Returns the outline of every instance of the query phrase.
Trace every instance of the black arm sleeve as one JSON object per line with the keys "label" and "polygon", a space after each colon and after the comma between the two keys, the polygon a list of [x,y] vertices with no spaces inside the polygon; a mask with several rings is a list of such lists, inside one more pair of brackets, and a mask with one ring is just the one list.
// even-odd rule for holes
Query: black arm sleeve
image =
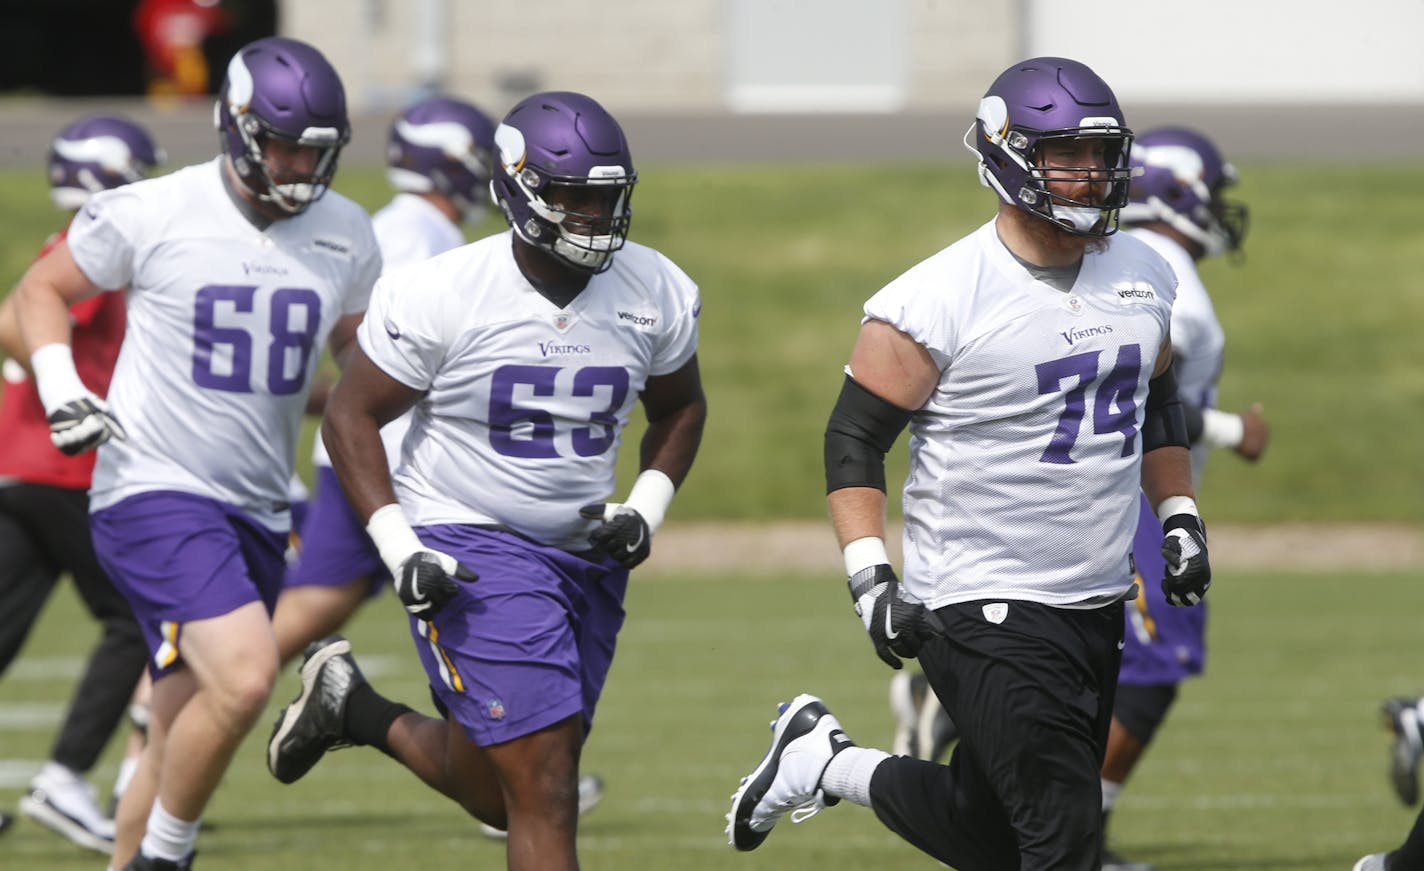
{"label": "black arm sleeve", "polygon": [[1169,368],[1166,372],[1150,380],[1142,431],[1143,447],[1144,454],[1159,448],[1170,446],[1189,447],[1190,442],[1187,424],[1181,401],[1178,396],[1177,384],[1173,368]]}
{"label": "black arm sleeve", "polygon": [[824,457],[827,493],[847,487],[871,487],[885,492],[884,457],[914,413],[890,403],[866,389],[847,376],[828,422],[824,438]]}
{"label": "black arm sleeve", "polygon": [[1200,441],[1204,430],[1204,421],[1202,408],[1190,402],[1181,399],[1181,404],[1185,422],[1187,436],[1190,444],[1195,445]]}

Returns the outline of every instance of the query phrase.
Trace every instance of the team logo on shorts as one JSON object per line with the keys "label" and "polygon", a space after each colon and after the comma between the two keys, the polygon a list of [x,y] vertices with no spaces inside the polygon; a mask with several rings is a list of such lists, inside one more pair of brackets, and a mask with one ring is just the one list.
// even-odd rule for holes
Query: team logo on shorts
{"label": "team logo on shorts", "polygon": [[488,700],[486,704],[488,716],[494,720],[502,720],[506,714],[506,709],[501,699],[493,698]]}
{"label": "team logo on shorts", "polygon": [[1002,624],[1006,618],[1008,611],[1008,604],[1001,602],[985,604],[982,609],[985,619],[989,622],[995,624]]}

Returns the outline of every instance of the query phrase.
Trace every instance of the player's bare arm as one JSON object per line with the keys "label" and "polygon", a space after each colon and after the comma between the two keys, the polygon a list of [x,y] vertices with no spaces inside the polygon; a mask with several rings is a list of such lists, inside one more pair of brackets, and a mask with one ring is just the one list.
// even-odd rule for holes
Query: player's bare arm
{"label": "player's bare arm", "polygon": [[57,343],[68,344],[71,338],[68,306],[99,294],[104,289],[91,282],[74,261],[67,242],[63,241],[29,268],[11,295],[0,307],[0,333],[7,354],[26,362],[33,351],[46,345]]}
{"label": "player's bare arm", "polygon": [[322,436],[332,460],[332,465],[354,511],[366,524],[367,531],[395,580],[396,593],[409,613],[429,621],[455,595],[460,581],[474,581],[477,575],[447,555],[425,548],[409,525],[396,498],[379,428],[404,413],[422,394],[385,374],[356,344],[342,378],[331,394],[323,421]]}
{"label": "player's bare arm", "polygon": [[379,435],[380,427],[404,413],[420,398],[421,393],[392,378],[375,365],[358,346],[353,346],[342,378],[330,394],[322,427],[322,437],[330,453],[333,467],[356,514],[364,521],[378,508],[396,501],[384,448]]}
{"label": "player's bare arm", "polygon": [[335,324],[328,340],[329,349],[334,360],[340,368],[345,369],[350,360],[351,353],[356,349],[356,334],[365,313],[357,313],[343,316]]}
{"label": "player's bare arm", "polygon": [[1150,381],[1142,431],[1143,460],[1140,475],[1143,490],[1162,525],[1165,536],[1161,551],[1167,564],[1162,587],[1167,602],[1174,606],[1190,606],[1200,603],[1212,583],[1207,551],[1206,534],[1194,498],[1187,426],[1177,390],[1169,340],[1160,352]]}
{"label": "player's bare arm", "polygon": [[[849,367],[851,376],[858,385],[875,396],[901,409],[912,410],[921,407],[929,399],[941,374],[927,350],[908,335],[885,322],[871,319],[863,324],[852,352]],[[865,537],[884,538],[886,494],[883,490],[872,487],[851,486],[832,491],[828,496],[828,503],[839,545],[843,548],[850,542]]]}
{"label": "player's bare arm", "polygon": [[[1154,508],[1161,505],[1165,499],[1174,496],[1194,498],[1194,488],[1192,483],[1190,450],[1183,436],[1183,444],[1152,445],[1149,435],[1144,435],[1144,452],[1141,476],[1143,489]],[[1171,372],[1172,364],[1172,348],[1169,337],[1163,344],[1154,365],[1152,379],[1156,380]]]}
{"label": "player's bare arm", "polygon": [[698,359],[695,354],[680,369],[666,375],[649,377],[641,399],[650,424],[640,444],[640,470],[656,469],[666,474],[675,486],[680,486],[690,469],[699,447],[707,413],[707,404],[700,378]]}

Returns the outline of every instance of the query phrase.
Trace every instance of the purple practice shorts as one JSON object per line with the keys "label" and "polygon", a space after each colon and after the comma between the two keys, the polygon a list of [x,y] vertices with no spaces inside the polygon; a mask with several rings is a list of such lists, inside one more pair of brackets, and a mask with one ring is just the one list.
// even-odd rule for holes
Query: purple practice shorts
{"label": "purple practice shorts", "polygon": [[89,515],[95,552],[104,568],[130,604],[151,652],[150,671],[155,680],[170,671],[178,663],[178,638],[184,623],[220,616],[254,601],[261,601],[271,615],[281,588],[286,535],[268,530],[235,507],[207,497],[171,491],[141,493]]}
{"label": "purple practice shorts", "polygon": [[412,636],[438,701],[476,745],[489,746],[527,735],[580,713],[587,733],[613,657],[616,638],[623,622],[628,570],[611,559],[597,562],[502,531],[464,525],[434,525],[415,530],[425,545],[454,557],[480,577],[475,583],[463,584],[460,592],[430,623],[411,617]]}
{"label": "purple practice shorts", "polygon": [[1160,585],[1165,571],[1165,561],[1160,552],[1163,536],[1161,525],[1144,495],[1141,499],[1139,522],[1134,540],[1134,557],[1138,573],[1139,594],[1137,599],[1126,606],[1125,640],[1119,683],[1135,685],[1161,685],[1176,684],[1185,678],[1203,672],[1205,658],[1206,602],[1190,607],[1174,607],[1167,604]]}
{"label": "purple practice shorts", "polygon": [[285,586],[342,586],[359,578],[370,578],[372,595],[379,593],[392,580],[374,545],[346,498],[338,479],[331,468],[318,466],[313,494],[299,528],[300,551],[297,560],[287,568]]}

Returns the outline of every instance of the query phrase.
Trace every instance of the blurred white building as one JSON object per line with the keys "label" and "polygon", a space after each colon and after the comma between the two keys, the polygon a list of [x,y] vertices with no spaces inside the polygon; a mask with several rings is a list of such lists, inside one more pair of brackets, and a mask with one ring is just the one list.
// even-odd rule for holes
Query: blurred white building
{"label": "blurred white building", "polygon": [[534,4],[480,0],[285,0],[280,11],[283,33],[319,44],[346,78],[358,111],[384,112],[429,89],[445,89],[497,110],[537,89],[574,89],[594,94],[614,111],[694,113],[719,112],[915,112],[962,106],[979,95],[995,74],[1018,57],[1058,53],[1085,61],[1112,83],[1123,100],[1153,104],[1424,103],[1424,55],[1415,44],[1424,27],[1424,3],[1419,0],[1362,0],[1347,7],[1333,0],[979,0],[608,0],[543,0]]}

